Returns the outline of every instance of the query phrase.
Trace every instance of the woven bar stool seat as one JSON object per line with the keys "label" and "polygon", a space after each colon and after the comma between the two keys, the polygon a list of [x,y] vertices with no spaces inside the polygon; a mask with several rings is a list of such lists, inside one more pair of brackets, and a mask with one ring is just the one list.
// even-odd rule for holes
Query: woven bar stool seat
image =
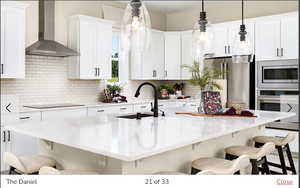
{"label": "woven bar stool seat", "polygon": [[[291,174],[296,174],[296,170],[291,152],[290,150],[289,143],[295,140],[296,136],[297,135],[293,133],[289,133],[286,137],[268,136],[258,136],[253,138],[253,139],[255,142],[255,147],[259,148],[267,142],[271,142],[275,144],[275,147],[278,152],[279,157],[280,161],[280,164],[275,163],[271,162],[268,162],[268,165],[282,169],[282,174],[288,174],[287,173],[287,171],[291,171],[293,173]],[[286,166],[284,154],[285,151],[290,165],[291,166]],[[271,171],[272,174],[281,174],[281,173],[275,171]]]}
{"label": "woven bar stool seat", "polygon": [[55,167],[56,163],[56,161],[50,157],[38,155],[36,156],[21,156],[17,157],[17,156],[10,152],[5,152],[4,155],[4,161],[8,166],[9,164],[9,174],[14,174],[12,173],[21,174],[38,174],[40,168],[44,166],[48,166]]}
{"label": "woven bar stool seat", "polygon": [[100,174],[95,171],[91,170],[80,170],[76,169],[72,170],[71,169],[65,170],[58,170],[54,168],[50,167],[45,167],[47,166],[43,167],[39,170],[39,175],[93,175]]}
{"label": "woven bar stool seat", "polygon": [[233,160],[234,161],[218,158],[200,158],[192,162],[192,174],[196,174],[203,171],[209,171],[215,174],[222,174],[227,175],[236,173],[238,174],[241,169],[245,168],[250,164],[249,160],[249,156],[245,155],[243,155],[238,158],[239,159]]}
{"label": "woven bar stool seat", "polygon": [[[270,174],[270,172],[266,156],[275,150],[275,144],[271,142],[267,142],[267,143],[262,146],[264,147],[258,148],[247,146],[232,146],[225,149],[226,156],[225,158],[229,160],[232,160],[237,158],[240,156],[244,155],[248,155],[250,159],[250,161],[252,165],[252,174],[259,174],[259,170],[263,173]],[[264,168],[260,169],[259,169],[260,164]]]}

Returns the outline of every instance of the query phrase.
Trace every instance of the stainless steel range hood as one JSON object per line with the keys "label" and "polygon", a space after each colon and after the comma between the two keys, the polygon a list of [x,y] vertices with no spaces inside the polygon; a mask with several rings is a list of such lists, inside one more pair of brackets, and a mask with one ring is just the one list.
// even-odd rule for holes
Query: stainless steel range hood
{"label": "stainless steel range hood", "polygon": [[55,0],[39,0],[39,41],[36,42],[27,48],[26,49],[26,54],[29,55],[47,56],[58,57],[62,57],[73,56],[80,55],[77,52],[55,41],[54,40],[55,22],[54,24],[55,14]]}

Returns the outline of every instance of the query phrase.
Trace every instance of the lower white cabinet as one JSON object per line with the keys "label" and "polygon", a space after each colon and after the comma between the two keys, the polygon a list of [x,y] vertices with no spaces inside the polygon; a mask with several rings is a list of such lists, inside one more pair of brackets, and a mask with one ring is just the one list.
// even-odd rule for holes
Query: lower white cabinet
{"label": "lower white cabinet", "polygon": [[11,142],[12,141],[8,140],[8,135],[9,137],[10,132],[5,129],[5,127],[1,127],[1,171],[3,171],[8,170],[8,166],[4,163],[3,157],[5,152],[9,152],[12,151],[11,146]]}
{"label": "lower white cabinet", "polygon": [[133,107],[134,112],[151,112],[151,103],[147,103],[143,104],[135,104]]}
{"label": "lower white cabinet", "polygon": [[67,109],[51,111],[43,111],[42,114],[42,120],[48,120],[60,118],[66,118],[79,117],[83,117],[87,115],[87,108],[79,108],[77,109]]}
{"label": "lower white cabinet", "polygon": [[88,108],[88,116],[95,116],[103,114],[113,114],[132,113],[133,111],[133,105],[118,105],[116,106],[99,107],[92,107]]}
{"label": "lower white cabinet", "polygon": [[280,130],[274,129],[270,129],[266,128],[265,131],[265,135],[268,136],[277,136],[284,137],[288,135],[290,133],[294,133],[296,134],[296,138],[293,142],[289,143],[290,148],[291,152],[299,152],[299,133],[295,131]]}

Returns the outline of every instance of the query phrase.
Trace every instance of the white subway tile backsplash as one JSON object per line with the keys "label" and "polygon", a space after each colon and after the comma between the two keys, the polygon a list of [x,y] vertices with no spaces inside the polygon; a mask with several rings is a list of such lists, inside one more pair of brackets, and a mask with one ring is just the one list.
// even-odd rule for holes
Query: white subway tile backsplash
{"label": "white subway tile backsplash", "polygon": [[18,95],[20,99],[20,105],[52,103],[72,102],[75,103],[93,103],[98,101],[99,91],[101,91],[103,87],[103,81],[91,80],[71,80],[67,78],[68,64],[65,58],[48,57],[32,56],[26,56],[26,79],[1,79],[1,95],[9,94]]}

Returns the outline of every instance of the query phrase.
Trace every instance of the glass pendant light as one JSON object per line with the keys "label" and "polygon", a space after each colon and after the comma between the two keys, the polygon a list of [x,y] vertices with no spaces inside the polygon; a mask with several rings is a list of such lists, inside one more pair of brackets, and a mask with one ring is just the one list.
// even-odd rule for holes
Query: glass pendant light
{"label": "glass pendant light", "polygon": [[246,30],[246,27],[244,23],[244,0],[242,0],[242,23],[240,26],[240,30],[235,37],[233,46],[232,61],[234,63],[247,63],[252,61],[250,59],[252,55],[252,50],[251,41],[250,37]]}
{"label": "glass pendant light", "polygon": [[131,0],[129,4],[128,4],[124,14],[122,23],[121,28],[121,42],[122,50],[126,51],[137,52],[143,52],[149,49],[151,38],[151,23],[149,14],[144,4],[141,0]]}
{"label": "glass pendant light", "polygon": [[198,62],[202,62],[206,54],[212,53],[213,32],[212,26],[209,23],[206,18],[206,13],[204,10],[204,0],[202,0],[202,9],[200,13],[200,17],[198,21],[195,24],[193,29],[192,38],[192,55],[195,61]]}

